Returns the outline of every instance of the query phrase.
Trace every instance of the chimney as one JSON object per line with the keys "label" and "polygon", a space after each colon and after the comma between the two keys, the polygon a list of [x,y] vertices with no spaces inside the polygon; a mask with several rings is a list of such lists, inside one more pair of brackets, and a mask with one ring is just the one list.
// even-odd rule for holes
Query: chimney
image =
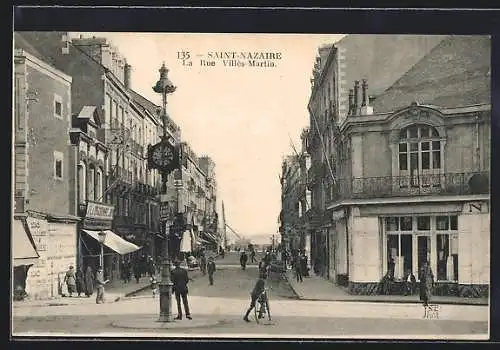
{"label": "chimney", "polygon": [[349,91],[348,109],[348,115],[352,115],[353,113],[354,95],[354,91],[355,90],[351,89]]}
{"label": "chimney", "polygon": [[367,89],[367,81],[368,80],[364,79],[362,81],[362,107],[365,106],[367,106],[369,104],[367,98],[368,100]]}
{"label": "chimney", "polygon": [[131,65],[130,65],[127,63],[125,63],[124,68],[124,84],[127,89],[131,89],[131,69],[132,71]]}
{"label": "chimney", "polygon": [[356,115],[358,114],[359,102],[359,82],[357,79],[354,83],[354,92],[353,111],[352,115]]}
{"label": "chimney", "polygon": [[362,99],[363,97],[362,105],[360,113],[362,115],[372,115],[373,113],[373,108],[370,104],[368,93],[368,87],[367,80],[363,78],[362,85]]}

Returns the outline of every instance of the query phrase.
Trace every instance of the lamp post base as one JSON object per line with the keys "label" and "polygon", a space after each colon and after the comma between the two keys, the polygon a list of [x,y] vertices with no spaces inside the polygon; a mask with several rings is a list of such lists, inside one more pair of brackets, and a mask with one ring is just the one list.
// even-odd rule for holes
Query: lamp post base
{"label": "lamp post base", "polygon": [[158,322],[173,322],[172,313],[172,290],[173,284],[170,279],[170,261],[167,260],[163,262],[162,271],[162,279],[159,285],[160,295],[160,313],[159,317]]}

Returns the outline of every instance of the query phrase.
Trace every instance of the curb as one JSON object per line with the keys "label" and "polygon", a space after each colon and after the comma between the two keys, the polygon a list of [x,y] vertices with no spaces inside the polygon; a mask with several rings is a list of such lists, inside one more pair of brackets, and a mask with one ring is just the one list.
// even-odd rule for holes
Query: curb
{"label": "curb", "polygon": [[[347,302],[370,303],[384,303],[407,304],[415,304],[420,306],[421,302],[417,300],[399,300],[401,299],[392,300],[372,299],[374,300],[363,299],[359,299],[351,298],[353,299],[332,298],[328,299],[320,298],[310,298],[304,297],[297,292],[294,287],[292,283],[291,284],[287,275],[286,279],[297,299],[307,301],[324,301]],[[459,305],[484,306],[488,306],[488,303],[480,302],[474,303],[462,301],[450,301],[445,300],[441,301],[435,301],[434,303],[442,305]]]}

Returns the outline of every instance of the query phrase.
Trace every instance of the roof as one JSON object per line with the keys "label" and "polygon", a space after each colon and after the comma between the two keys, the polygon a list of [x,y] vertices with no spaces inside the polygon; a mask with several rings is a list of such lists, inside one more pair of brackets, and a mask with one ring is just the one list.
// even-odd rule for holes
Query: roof
{"label": "roof", "polygon": [[[339,50],[340,61],[340,66],[346,86],[341,87],[348,89],[342,92],[346,94],[352,88],[355,80],[367,79],[370,95],[377,96],[393,84],[427,54],[448,36],[444,35],[384,34],[349,34],[334,44]],[[342,60],[346,66],[342,68]]]}
{"label": "roof", "polygon": [[14,47],[17,49],[21,49],[27,52],[37,58],[43,61],[53,67],[55,67],[52,63],[50,59],[46,57],[36,49],[35,48],[27,39],[23,37],[22,32],[14,32]]}
{"label": "roof", "polygon": [[374,113],[382,113],[396,110],[409,105],[416,100],[420,104],[433,105],[443,107],[451,107],[490,103],[491,95],[490,89],[491,83],[490,75],[491,65],[490,59],[491,53],[491,44],[489,36],[449,36],[424,57],[391,86],[378,96],[373,103]]}

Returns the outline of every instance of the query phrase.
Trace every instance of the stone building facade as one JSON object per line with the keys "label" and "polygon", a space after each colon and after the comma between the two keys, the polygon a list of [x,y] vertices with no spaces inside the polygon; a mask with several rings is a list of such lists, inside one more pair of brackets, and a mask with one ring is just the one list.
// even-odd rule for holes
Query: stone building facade
{"label": "stone building facade", "polygon": [[[33,54],[22,49],[22,38],[15,36],[14,67],[14,152],[13,167],[15,207],[14,214],[14,229],[20,222],[38,252],[39,258],[27,265],[25,271],[26,280],[22,284],[29,296],[34,299],[57,297],[61,279],[68,267],[76,264],[77,230],[78,217],[74,215],[75,207],[70,198],[74,185],[71,180],[74,167],[68,133],[71,123],[71,90],[72,78],[41,59],[39,53]],[[17,232],[12,238],[17,239]],[[18,257],[14,256],[14,263]]]}
{"label": "stone building facade", "polygon": [[[436,294],[481,296],[487,294],[489,279],[489,215],[490,89],[490,43],[488,37],[447,36],[427,38],[404,36],[408,43],[421,43],[417,60],[402,66],[402,53],[389,45],[384,51],[372,46],[382,47],[380,40],[389,40],[391,36],[364,36],[359,45],[351,44],[350,54],[342,53],[342,43],[356,41],[355,37],[348,36],[332,48],[324,64],[320,53],[313,81],[313,89],[309,105],[311,116],[308,148],[312,161],[308,185],[312,191],[312,206],[307,218],[311,233],[313,263],[318,260],[323,266],[319,273],[341,284],[348,284],[353,294],[376,294],[379,281],[390,269],[395,278],[394,293],[398,293],[398,285],[410,271],[417,276],[423,261],[429,261],[437,280]],[[383,74],[385,65],[393,61],[399,75],[388,77]],[[374,70],[374,62],[383,62],[383,67]],[[360,68],[350,69],[346,62]],[[350,76],[348,86],[345,82],[346,75]],[[367,74],[361,75],[364,66]]]}

